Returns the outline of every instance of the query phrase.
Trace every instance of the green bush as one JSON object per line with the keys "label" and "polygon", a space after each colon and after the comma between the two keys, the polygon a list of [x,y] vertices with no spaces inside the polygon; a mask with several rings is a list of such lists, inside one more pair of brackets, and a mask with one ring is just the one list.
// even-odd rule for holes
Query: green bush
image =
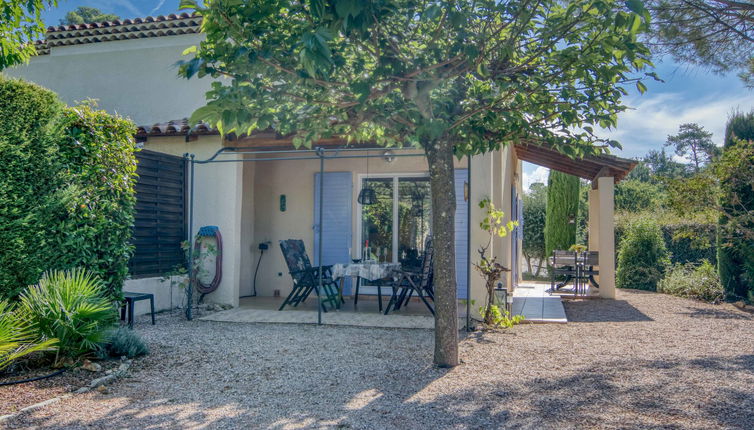
{"label": "green bush", "polygon": [[616,287],[621,288],[629,288],[655,291],[658,282],[662,279],[667,268],[670,263],[668,253],[659,226],[653,221],[645,217],[633,223],[627,228],[625,235],[620,244],[616,277]]}
{"label": "green bush", "polygon": [[547,191],[547,199],[545,229],[545,251],[547,256],[551,255],[553,250],[565,250],[576,242],[576,219],[579,202],[579,178],[571,175],[552,170],[549,175]]}
{"label": "green bush", "polygon": [[715,267],[707,261],[703,261],[700,265],[688,264],[677,264],[672,267],[661,281],[657,284],[657,291],[667,294],[699,300],[710,303],[720,303],[724,298],[725,294],[717,272]]}
{"label": "green bush", "polygon": [[83,356],[99,352],[102,348],[107,334],[117,321],[117,312],[106,293],[104,284],[97,276],[80,269],[69,271],[54,271],[45,273],[37,285],[31,286],[21,293],[18,312],[28,320],[38,339],[43,340],[57,338],[58,342],[57,362],[64,358],[78,359]]}
{"label": "green bush", "polygon": [[108,336],[104,352],[109,356],[114,357],[118,357],[125,356],[129,358],[133,358],[139,356],[148,354],[149,350],[147,346],[135,331],[126,327],[120,327],[110,332]]}
{"label": "green bush", "polygon": [[87,104],[65,110],[63,117],[63,126],[65,133],[59,144],[59,157],[65,167],[66,187],[62,189],[60,201],[64,203],[64,212],[59,215],[62,224],[58,231],[55,268],[68,269],[84,266],[102,279],[110,297],[115,300],[121,298],[122,285],[128,274],[128,262],[132,253],[130,242],[134,218],[135,199],[134,188],[136,167],[134,133],[133,123],[94,109]]}
{"label": "green bush", "polygon": [[684,264],[689,263],[700,264],[703,260],[716,261],[716,247],[715,240],[717,228],[715,224],[703,219],[679,219],[674,216],[664,216],[658,212],[630,214],[625,213],[617,214],[615,228],[615,243],[620,244],[625,236],[626,229],[634,222],[639,219],[651,216],[660,227],[666,248],[670,254],[671,264]]}
{"label": "green bush", "polygon": [[60,121],[63,105],[54,93],[36,85],[0,76],[0,293],[0,298],[14,297],[26,286],[37,282],[41,273],[51,267],[54,257],[49,244],[54,243],[54,231],[59,221],[48,215],[55,205],[55,193],[61,182],[56,154],[60,137]]}
{"label": "green bush", "polygon": [[133,219],[134,203],[135,159],[134,126],[129,122],[86,105],[66,109],[54,93],[30,83],[0,77],[0,171],[0,298],[15,298],[25,286],[36,283],[45,270],[87,267],[103,279],[113,300],[120,298],[121,286],[127,274],[131,248],[129,244]]}
{"label": "green bush", "polygon": [[9,366],[16,360],[32,353],[53,349],[58,339],[49,339],[39,342],[29,321],[18,312],[14,312],[12,306],[6,301],[0,301],[0,372]]}
{"label": "green bush", "polygon": [[661,205],[663,199],[664,193],[663,189],[658,185],[638,180],[625,180],[616,185],[615,190],[615,210],[632,212],[649,211],[658,209]]}

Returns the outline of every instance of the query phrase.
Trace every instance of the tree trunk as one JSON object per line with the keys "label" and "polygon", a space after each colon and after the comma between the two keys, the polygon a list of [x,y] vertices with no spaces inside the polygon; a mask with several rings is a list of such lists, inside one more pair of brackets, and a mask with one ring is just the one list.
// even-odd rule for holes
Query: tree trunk
{"label": "tree trunk", "polygon": [[453,147],[450,141],[440,140],[429,143],[425,146],[429,167],[432,202],[432,230],[434,253],[433,257],[435,300],[435,340],[434,363],[440,367],[452,367],[458,365],[458,317],[455,260],[455,189],[454,180]]}

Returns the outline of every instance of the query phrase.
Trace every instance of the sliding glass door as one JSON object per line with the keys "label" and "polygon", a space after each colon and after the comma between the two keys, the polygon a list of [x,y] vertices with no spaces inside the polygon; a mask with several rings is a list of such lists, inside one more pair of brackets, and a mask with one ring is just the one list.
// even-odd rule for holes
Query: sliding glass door
{"label": "sliding glass door", "polygon": [[361,188],[372,188],[377,196],[377,203],[369,205],[360,205],[360,224],[359,249],[361,258],[385,262],[401,263],[405,267],[416,267],[420,266],[424,248],[424,242],[430,233],[431,213],[429,178],[424,175],[393,175],[374,177],[362,177],[360,183]]}

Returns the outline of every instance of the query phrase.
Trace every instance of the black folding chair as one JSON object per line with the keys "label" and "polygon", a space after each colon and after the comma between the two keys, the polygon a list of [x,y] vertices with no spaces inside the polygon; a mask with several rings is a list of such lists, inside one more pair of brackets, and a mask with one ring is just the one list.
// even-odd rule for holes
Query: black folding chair
{"label": "black folding chair", "polygon": [[433,249],[431,239],[428,238],[425,244],[425,250],[420,271],[401,270],[397,272],[397,277],[392,286],[393,291],[384,313],[386,315],[392,310],[396,311],[407,304],[414,292],[434,316],[435,312],[430,300],[434,302],[434,292],[432,287],[433,273]]}
{"label": "black folding chair", "polygon": [[306,300],[313,291],[318,292],[321,298],[322,311],[327,312],[327,303],[334,308],[338,308],[341,300],[337,283],[331,277],[331,266],[322,266],[322,291],[319,291],[320,280],[319,273],[319,267],[311,265],[302,240],[289,239],[280,241],[280,246],[293,281],[293,289],[279,308],[282,311],[286,305],[295,307]]}

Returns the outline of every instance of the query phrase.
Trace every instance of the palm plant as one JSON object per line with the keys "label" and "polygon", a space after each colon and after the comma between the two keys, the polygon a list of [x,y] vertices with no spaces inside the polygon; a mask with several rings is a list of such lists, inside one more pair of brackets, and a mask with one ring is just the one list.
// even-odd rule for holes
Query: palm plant
{"label": "palm plant", "polygon": [[21,294],[19,311],[28,318],[34,330],[41,339],[57,338],[59,342],[56,363],[60,364],[60,359],[65,358],[77,359],[82,356],[97,352],[102,348],[109,330],[116,322],[115,308],[107,297],[105,286],[98,277],[82,269],[75,269],[71,271],[54,271],[45,273],[37,285],[29,287]]}
{"label": "palm plant", "polygon": [[4,370],[14,361],[34,352],[54,349],[57,339],[48,339],[40,342],[36,341],[36,336],[28,320],[23,317],[19,312],[15,312],[10,304],[5,301],[0,301],[0,371]]}

